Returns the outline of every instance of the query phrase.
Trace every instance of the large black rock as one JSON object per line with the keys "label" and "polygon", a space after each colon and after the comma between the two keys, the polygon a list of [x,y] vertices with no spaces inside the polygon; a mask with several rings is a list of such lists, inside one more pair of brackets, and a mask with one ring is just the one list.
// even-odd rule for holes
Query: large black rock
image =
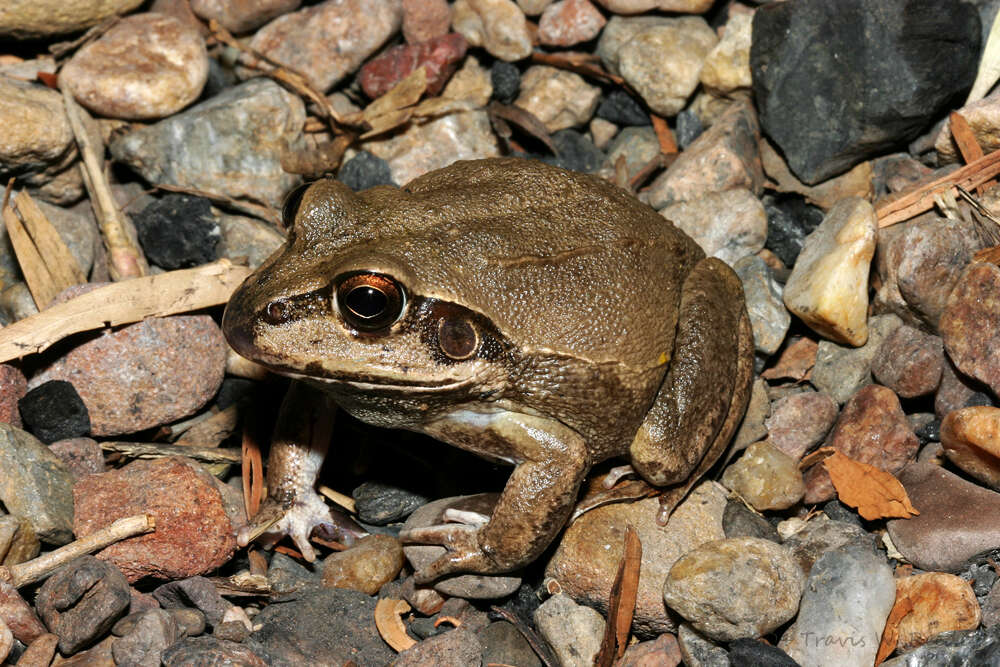
{"label": "large black rock", "polygon": [[973,5],[957,0],[797,0],[766,5],[755,12],[750,58],[753,77],[753,87],[763,129],[782,150],[794,174],[811,185],[845,171],[867,158],[909,141],[935,121],[954,99],[972,86],[978,63],[981,35],[980,18]]}

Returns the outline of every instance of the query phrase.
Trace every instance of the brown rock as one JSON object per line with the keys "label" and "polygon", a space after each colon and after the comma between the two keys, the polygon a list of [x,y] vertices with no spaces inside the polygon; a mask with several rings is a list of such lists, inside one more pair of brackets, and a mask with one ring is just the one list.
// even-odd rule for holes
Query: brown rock
{"label": "brown rock", "polygon": [[99,444],[91,438],[81,437],[65,439],[53,442],[49,445],[49,449],[61,460],[75,480],[79,479],[91,474],[97,474],[105,472],[106,468],[102,450]]}
{"label": "brown rock", "polygon": [[0,163],[3,167],[3,172],[38,170],[50,167],[61,169],[74,160],[77,154],[72,132],[65,114],[61,97],[58,93],[44,86],[32,84],[7,77],[0,77],[0,115],[4,120],[4,130],[0,137]]}
{"label": "brown rock", "polygon": [[610,11],[617,14],[636,14],[655,9],[663,11],[683,13],[702,13],[708,10],[712,5],[712,0],[597,0],[600,4]]}
{"label": "brown rock", "polygon": [[80,31],[90,27],[110,17],[127,13],[142,3],[142,0],[4,0],[0,5],[0,36],[20,38],[37,38]]}
{"label": "brown rock", "polygon": [[585,124],[590,120],[600,99],[600,89],[586,83],[584,79],[575,73],[543,65],[536,65],[529,68],[521,78],[520,93],[514,105],[531,113],[543,123],[549,132],[553,132]]}
{"label": "brown rock", "polygon": [[805,491],[801,472],[796,465],[796,460],[778,449],[768,441],[764,440],[750,445],[740,459],[726,468],[721,479],[722,483],[741,497],[755,509],[761,511],[772,509],[785,509],[797,503],[802,497]]}
{"label": "brown rock", "polygon": [[967,407],[982,405],[991,405],[992,401],[985,386],[957,370],[952,361],[945,356],[942,371],[942,377],[935,395],[935,413],[938,418],[943,418],[952,411]]}
{"label": "brown rock", "polygon": [[920,514],[909,519],[894,519],[887,523],[888,533],[894,545],[901,554],[918,568],[931,571],[959,572],[975,556],[1000,548],[1000,495],[964,479],[931,463],[922,462],[909,465],[897,474],[911,501]]}
{"label": "brown rock", "polygon": [[548,6],[541,15],[538,26],[538,39],[541,44],[553,46],[569,46],[590,40],[596,37],[607,21],[589,0],[561,0]]}
{"label": "brown rock", "polygon": [[910,324],[929,326],[936,330],[950,294],[973,255],[982,245],[972,224],[934,217],[924,217],[880,230],[876,262],[882,285],[876,296],[875,305],[894,312]]}
{"label": "brown rock", "polygon": [[374,596],[383,585],[396,578],[404,564],[403,550],[399,540],[387,535],[371,535],[364,538],[345,551],[333,553],[324,560],[322,568],[323,586],[357,590]]}
{"label": "brown rock", "polygon": [[0,619],[11,632],[14,638],[25,644],[29,644],[42,635],[46,633],[46,629],[31,606],[22,597],[14,586],[4,581],[0,581]]}
{"label": "brown rock", "polygon": [[757,145],[760,138],[760,130],[756,115],[749,105],[736,102],[716,123],[693,142],[662,175],[653,181],[648,192],[648,203],[657,210],[675,202],[698,198],[708,192],[715,192],[741,187],[750,189],[756,196],[761,193],[764,177]]}
{"label": "brown rock", "polygon": [[780,398],[771,406],[771,416],[765,420],[769,440],[778,449],[797,461],[807,452],[819,444],[833,426],[838,414],[838,407],[835,401],[826,393],[806,391]]}
{"label": "brown rock", "polygon": [[446,0],[402,0],[403,15],[402,20],[402,29],[404,38],[408,44],[416,44],[443,36],[449,32],[451,21],[451,9]]}
{"label": "brown rock", "polygon": [[655,522],[660,503],[655,497],[637,502],[608,505],[588,512],[573,522],[565,532],[556,551],[546,567],[546,576],[555,579],[563,591],[579,602],[606,613],[610,591],[622,556],[625,525],[630,524],[635,528],[643,546],[638,592],[633,627],[635,631],[652,635],[675,631],[675,621],[668,615],[663,601],[662,586],[671,567],[677,559],[703,543],[724,538],[722,519],[726,503],[726,492],[719,484],[703,481],[676,509],[664,527]]}
{"label": "brown rock", "polygon": [[[868,385],[861,389],[847,401],[828,439],[829,445],[852,459],[874,466],[890,473],[895,473],[914,458],[919,448],[919,442],[910,426],[895,394],[890,390],[879,385]],[[835,494],[829,475],[822,463],[811,467],[804,476],[807,489],[804,499],[804,503],[819,503],[832,499]]]}
{"label": "brown rock", "polygon": [[296,10],[301,4],[301,0],[191,0],[191,10],[196,14],[207,21],[213,19],[229,31],[239,34],[251,31],[284,14]]}
{"label": "brown rock", "polygon": [[[971,130],[976,141],[985,153],[989,153],[1000,147],[1000,96],[994,94],[970,103],[955,111],[965,119]],[[938,154],[940,163],[942,164],[960,161],[961,155],[952,135],[950,118],[946,118],[935,141],[934,147]]]}
{"label": "brown rock", "polygon": [[208,55],[201,35],[173,17],[152,13],[142,13],[122,19],[98,39],[81,48],[63,68],[60,75],[60,84],[67,87],[80,104],[99,114],[115,118],[138,120],[162,118],[179,111],[197,99],[208,79]]}
{"label": "brown rock", "polygon": [[208,26],[200,20],[192,10],[191,4],[190,0],[154,0],[148,7],[147,11],[170,16],[180,21],[192,29],[203,35],[208,35]]}
{"label": "brown rock", "polygon": [[0,364],[0,423],[7,423],[20,428],[22,424],[17,403],[27,392],[27,381],[23,373],[17,368],[8,364]]}
{"label": "brown rock", "polygon": [[948,299],[940,321],[940,331],[947,353],[960,371],[988,385],[995,395],[1000,396],[1000,355],[996,354],[1000,346],[1000,267],[990,263],[977,262],[970,265],[962,274]]}
{"label": "brown rock", "polygon": [[279,17],[257,32],[250,41],[250,47],[305,75],[318,90],[325,92],[352,72],[395,33],[401,25],[402,11],[400,2],[369,2],[365,0],[328,0]]}
{"label": "brown rock", "polygon": [[391,664],[394,667],[461,667],[479,662],[482,650],[482,644],[476,634],[464,628],[456,628],[431,637],[401,652]]}
{"label": "brown rock", "polygon": [[32,435],[8,424],[0,424],[0,502],[8,512],[28,520],[34,532],[42,541],[59,546],[72,540],[73,511],[72,500],[72,477],[57,456],[45,445]]}
{"label": "brown rock", "polygon": [[[0,515],[0,564],[7,567],[25,562],[38,556],[40,549],[40,543],[30,522],[26,518],[10,514]],[[0,621],[4,617],[0,613]]]}
{"label": "brown rock", "polygon": [[935,391],[940,383],[942,370],[944,364],[943,343],[939,337],[925,333],[911,326],[903,325],[894,330],[883,342],[872,361],[872,372],[876,381],[890,388],[898,395],[904,398],[912,398],[929,394]]}
{"label": "brown rock", "polygon": [[75,515],[74,526],[77,537],[85,537],[120,518],[145,513],[153,515],[156,521],[156,532],[127,539],[102,550],[98,556],[117,565],[131,582],[146,576],[168,579],[189,577],[209,572],[219,567],[229,559],[236,547],[233,529],[214,478],[178,456],[152,461],[136,461],[120,469],[84,478],[74,486]]}
{"label": "brown rock", "polygon": [[365,64],[360,70],[359,81],[365,93],[373,99],[381,96],[419,67],[424,67],[427,75],[427,94],[432,96],[437,95],[454,72],[460,60],[464,57],[467,45],[464,37],[457,33],[451,33],[422,43],[402,45],[391,48]]}
{"label": "brown rock", "polygon": [[219,328],[208,315],[151,318],[98,337],[77,346],[32,378],[31,387],[56,379],[72,382],[90,413],[92,435],[101,436],[129,433],[177,420],[191,414],[205,404],[218,390],[224,373],[226,346]]}
{"label": "brown rock", "polygon": [[899,636],[896,651],[903,653],[922,645],[935,636],[943,632],[959,630],[975,630],[981,621],[981,609],[970,584],[960,577],[940,572],[933,572],[897,579],[897,600],[907,598],[913,605],[912,610],[901,619],[898,626]]}
{"label": "brown rock", "polygon": [[664,633],[654,640],[635,643],[628,647],[617,667],[675,667],[681,663],[682,657],[679,645],[675,635]]}
{"label": "brown rock", "polygon": [[940,432],[943,449],[947,457],[957,466],[975,478],[983,482],[995,490],[1000,490],[1000,408],[989,406],[978,406],[956,410],[948,414],[941,423]]}

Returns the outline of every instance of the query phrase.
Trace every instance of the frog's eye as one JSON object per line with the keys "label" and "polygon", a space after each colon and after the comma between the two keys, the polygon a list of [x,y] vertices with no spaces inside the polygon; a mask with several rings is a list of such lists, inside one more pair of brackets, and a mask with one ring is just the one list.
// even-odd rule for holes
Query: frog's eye
{"label": "frog's eye", "polygon": [[399,319],[405,306],[405,296],[402,286],[392,278],[381,274],[369,273],[361,273],[348,276],[340,281],[336,288],[337,305],[342,316],[348,325],[362,331],[373,331],[387,327]]}
{"label": "frog's eye", "polygon": [[298,186],[286,196],[282,208],[282,220],[284,227],[291,228],[305,192],[313,183],[305,183]]}

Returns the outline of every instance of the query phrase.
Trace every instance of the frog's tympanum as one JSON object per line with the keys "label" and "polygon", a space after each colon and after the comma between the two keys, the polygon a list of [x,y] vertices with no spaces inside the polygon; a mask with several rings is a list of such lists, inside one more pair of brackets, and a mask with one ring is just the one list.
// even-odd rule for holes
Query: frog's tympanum
{"label": "frog's tympanum", "polygon": [[[752,338],[740,282],[728,265],[706,256],[691,238],[626,192],[598,178],[522,159],[464,161],[417,178],[401,190],[383,185],[356,194],[335,180],[322,180],[296,190],[284,206],[289,240],[235,292],[224,315],[224,333],[242,356],[323,390],[338,406],[367,423],[424,432],[447,443],[515,466],[489,520],[449,524],[403,532],[403,541],[444,545],[448,552],[416,575],[421,583],[455,572],[502,573],[521,567],[540,555],[568,520],[586,473],[598,462],[622,455],[647,482],[669,488],[665,497],[675,503],[720,456],[745,410],[752,370]],[[306,539],[312,527],[330,516],[312,488],[323,454],[306,444],[280,440],[273,445],[268,471],[269,497],[286,511],[272,531],[290,536],[308,558],[314,554]]]}

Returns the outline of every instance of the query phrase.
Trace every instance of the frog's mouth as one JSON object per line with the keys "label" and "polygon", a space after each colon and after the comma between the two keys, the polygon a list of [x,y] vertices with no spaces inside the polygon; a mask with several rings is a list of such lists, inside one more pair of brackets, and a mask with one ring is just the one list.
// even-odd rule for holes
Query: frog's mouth
{"label": "frog's mouth", "polygon": [[282,370],[280,374],[295,379],[323,387],[330,387],[349,388],[356,391],[365,392],[386,392],[414,394],[420,393],[431,394],[459,390],[475,384],[479,381],[485,370],[470,376],[458,379],[446,378],[434,380],[407,381],[401,378],[386,378],[375,376],[369,376],[359,380],[356,375],[349,378],[325,374],[321,376],[306,374]]}

